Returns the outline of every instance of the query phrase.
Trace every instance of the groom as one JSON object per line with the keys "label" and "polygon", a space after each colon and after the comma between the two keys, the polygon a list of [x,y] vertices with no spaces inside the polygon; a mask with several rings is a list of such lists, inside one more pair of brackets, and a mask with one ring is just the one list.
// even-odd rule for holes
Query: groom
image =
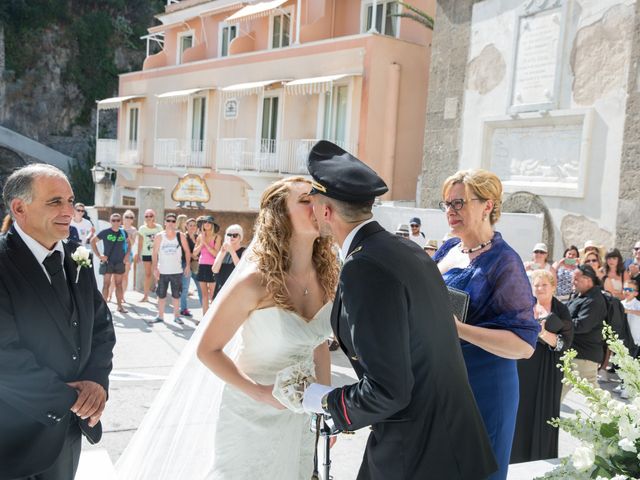
{"label": "groom", "polygon": [[358,480],[419,479],[484,479],[497,469],[487,434],[470,388],[445,285],[435,263],[415,243],[390,234],[371,218],[374,198],[389,191],[386,184],[375,172],[359,160],[331,142],[319,141],[309,154],[308,167],[313,180],[312,199],[314,212],[322,234],[332,233],[341,246],[342,269],[331,318],[334,333],[359,378],[359,383],[339,388],[313,384],[305,391],[303,404],[308,411],[330,415],[337,430],[352,431],[370,425],[372,429],[358,476]]}

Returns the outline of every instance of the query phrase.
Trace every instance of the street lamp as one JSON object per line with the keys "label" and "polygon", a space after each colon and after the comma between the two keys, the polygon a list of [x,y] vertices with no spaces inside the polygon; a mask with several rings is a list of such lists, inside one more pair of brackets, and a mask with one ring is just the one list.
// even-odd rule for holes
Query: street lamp
{"label": "street lamp", "polygon": [[97,162],[90,170],[91,170],[92,177],[95,184],[97,184],[102,183],[105,178],[107,172],[105,168],[99,163],[101,162]]}

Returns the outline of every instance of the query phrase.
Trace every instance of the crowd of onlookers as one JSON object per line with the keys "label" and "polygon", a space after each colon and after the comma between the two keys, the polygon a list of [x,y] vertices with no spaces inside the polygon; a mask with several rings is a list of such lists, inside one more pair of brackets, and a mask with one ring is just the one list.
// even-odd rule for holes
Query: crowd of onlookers
{"label": "crowd of onlookers", "polygon": [[[200,321],[194,318],[188,307],[188,299],[192,284],[204,314],[230,275],[245,250],[241,245],[244,233],[241,225],[230,225],[222,236],[213,216],[207,215],[191,218],[183,214],[167,213],[162,224],[157,223],[155,211],[149,209],[144,212],[144,223],[136,228],[134,211],[126,210],[123,214],[111,213],[109,220],[110,226],[98,232],[89,218],[84,204],[78,202],[74,207],[74,217],[71,222],[68,240],[91,250],[93,257],[99,264],[98,272],[103,276],[102,293],[106,301],[111,301],[115,295],[118,313],[126,313],[124,293],[127,289],[132,266],[140,263],[143,267],[143,293],[142,302],[147,302],[152,291],[157,297],[157,315],[147,321],[150,325],[164,321],[166,298],[170,290],[175,324],[184,325],[184,318],[189,318],[197,325]],[[2,227],[4,233],[10,228],[11,220],[7,216]]]}

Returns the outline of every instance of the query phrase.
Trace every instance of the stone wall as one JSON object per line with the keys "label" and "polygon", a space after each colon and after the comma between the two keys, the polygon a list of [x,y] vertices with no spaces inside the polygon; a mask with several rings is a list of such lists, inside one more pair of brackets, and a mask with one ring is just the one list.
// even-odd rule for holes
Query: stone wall
{"label": "stone wall", "polygon": [[472,7],[477,0],[437,0],[429,80],[429,92],[427,106],[423,164],[423,169],[421,177],[420,208],[436,208],[441,196],[440,191],[444,180],[458,169],[459,149],[462,104],[464,96],[467,61],[468,56]]}
{"label": "stone wall", "polygon": [[633,26],[633,38],[627,90],[626,120],[624,129],[623,146],[620,165],[620,175],[619,200],[616,227],[616,246],[621,249],[625,258],[629,253],[634,243],[640,239],[640,223],[637,219],[640,205],[640,182],[638,178],[640,171],[640,84],[639,80],[640,70],[640,1],[635,5],[635,22]]}

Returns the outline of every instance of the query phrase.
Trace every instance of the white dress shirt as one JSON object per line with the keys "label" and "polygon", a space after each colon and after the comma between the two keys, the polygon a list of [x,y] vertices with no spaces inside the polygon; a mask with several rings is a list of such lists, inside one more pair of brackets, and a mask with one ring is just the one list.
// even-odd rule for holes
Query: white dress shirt
{"label": "white dress shirt", "polygon": [[340,256],[343,263],[347,255],[352,242],[356,235],[359,230],[366,225],[370,223],[376,221],[372,218],[365,221],[356,226],[347,236],[344,241],[341,247],[340,252]]}
{"label": "white dress shirt", "polygon": [[63,247],[62,241],[58,241],[52,250],[49,250],[43,246],[37,241],[27,234],[19,227],[18,223],[14,221],[13,225],[16,231],[34,256],[50,282],[52,281],[45,267],[42,262],[55,251],[59,251],[61,254],[61,262],[63,265],[65,254]]}

